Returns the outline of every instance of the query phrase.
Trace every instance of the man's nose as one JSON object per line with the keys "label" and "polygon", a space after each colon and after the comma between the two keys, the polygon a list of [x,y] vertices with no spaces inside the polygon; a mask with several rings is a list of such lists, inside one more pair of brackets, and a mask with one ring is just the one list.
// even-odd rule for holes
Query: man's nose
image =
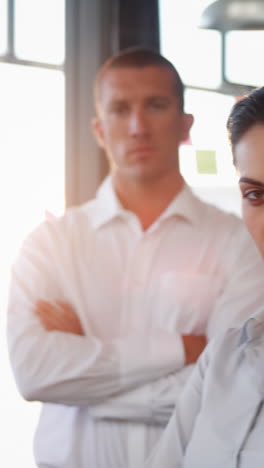
{"label": "man's nose", "polygon": [[132,112],[131,113],[129,120],[129,131],[130,135],[138,136],[145,135],[147,134],[149,130],[148,128],[148,124],[146,116],[143,110],[136,110]]}

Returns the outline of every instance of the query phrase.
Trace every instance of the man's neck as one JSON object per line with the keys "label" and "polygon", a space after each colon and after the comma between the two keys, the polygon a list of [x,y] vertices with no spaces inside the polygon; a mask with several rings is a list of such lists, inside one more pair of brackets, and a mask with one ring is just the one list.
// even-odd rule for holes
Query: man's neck
{"label": "man's neck", "polygon": [[139,219],[143,230],[147,230],[165,210],[173,199],[175,198],[182,189],[184,184],[184,181],[180,174],[175,172],[153,181],[137,181],[120,177],[116,172],[113,177],[114,188],[121,203],[124,208],[135,213]]}

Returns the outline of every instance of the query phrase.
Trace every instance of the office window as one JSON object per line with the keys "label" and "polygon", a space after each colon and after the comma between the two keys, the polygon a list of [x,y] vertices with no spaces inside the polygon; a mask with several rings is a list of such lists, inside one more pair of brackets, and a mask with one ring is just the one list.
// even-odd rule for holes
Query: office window
{"label": "office window", "polygon": [[235,100],[230,96],[224,96],[217,93],[191,89],[187,89],[185,95],[185,109],[194,115],[194,124],[190,133],[190,141],[181,146],[180,160],[183,174],[188,183],[195,187],[220,187],[231,186],[237,182],[235,169],[233,165],[231,153],[226,132],[226,123],[229,112]]}
{"label": "office window", "polygon": [[175,64],[176,68],[180,71],[182,78],[186,85],[216,88],[221,83],[221,37],[219,32],[210,30],[202,30],[197,27],[199,16],[204,8],[210,3],[208,0],[187,0],[183,2],[175,0],[160,0],[159,4],[160,20],[160,34],[161,50],[171,62]]}
{"label": "office window", "polygon": [[264,31],[232,31],[226,34],[226,74],[229,81],[236,83],[258,86],[263,86],[264,82],[264,72],[261,64],[264,53]]}
{"label": "office window", "polygon": [[[7,296],[10,267],[25,236],[46,217],[63,214],[65,202],[64,188],[65,156],[64,142],[65,100],[64,95],[65,81],[63,65],[64,57],[64,0],[19,0],[12,2],[0,1],[0,132],[0,210],[1,216],[0,273],[0,360],[1,376],[0,401],[1,465],[9,467],[20,467],[34,468],[33,451],[33,434],[37,423],[40,407],[40,403],[26,403],[18,394],[8,361],[6,337],[6,318]],[[8,13],[13,25],[13,37],[7,34]]]}
{"label": "office window", "polygon": [[6,53],[7,47],[7,0],[0,0],[0,55]]}
{"label": "office window", "polygon": [[187,87],[185,95],[185,109],[194,115],[194,124],[190,134],[190,140],[181,146],[180,153],[180,165],[183,176],[196,193],[202,198],[224,209],[240,214],[240,196],[237,184],[237,175],[232,163],[232,157],[227,137],[226,126],[227,117],[235,101],[233,97],[214,92],[221,82],[221,37],[219,32],[208,30],[199,30],[198,25],[200,16],[203,10],[211,1],[205,0],[187,0],[183,2],[172,0],[159,0],[160,10],[161,52],[175,65]]}
{"label": "office window", "polygon": [[14,12],[15,24],[15,53],[19,58],[36,61],[58,64],[63,63],[64,59],[64,0],[15,0],[15,8]]}

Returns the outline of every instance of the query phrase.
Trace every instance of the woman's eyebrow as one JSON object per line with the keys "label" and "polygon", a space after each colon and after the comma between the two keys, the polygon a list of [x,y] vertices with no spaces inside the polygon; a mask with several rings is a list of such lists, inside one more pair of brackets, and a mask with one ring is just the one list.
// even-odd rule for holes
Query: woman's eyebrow
{"label": "woman's eyebrow", "polygon": [[239,179],[239,183],[245,183],[257,186],[264,188],[264,183],[261,182],[254,179],[253,179],[246,177],[242,177]]}

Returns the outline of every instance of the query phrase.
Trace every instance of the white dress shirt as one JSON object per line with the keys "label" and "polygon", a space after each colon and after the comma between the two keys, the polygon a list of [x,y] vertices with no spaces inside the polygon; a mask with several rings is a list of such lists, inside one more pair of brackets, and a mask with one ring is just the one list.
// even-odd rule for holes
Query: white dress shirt
{"label": "white dress shirt", "polygon": [[177,400],[175,409],[171,419],[164,433],[145,466],[147,468],[264,468],[264,451],[263,444],[264,422],[264,322],[262,313],[262,320],[250,319],[242,329],[231,329],[221,335],[210,343],[200,358],[194,370],[183,391]]}
{"label": "white dress shirt", "polygon": [[[8,336],[11,363],[19,390],[26,399],[44,402],[34,444],[36,462],[41,466],[47,465],[56,468],[130,468],[141,465],[158,439],[173,410],[176,397],[190,373],[192,366],[184,367],[185,358],[181,334],[207,334],[209,340],[218,331],[247,318],[250,311],[260,309],[264,301],[263,278],[263,265],[254,245],[239,219],[199,200],[186,186],[151,227],[143,233],[138,218],[132,213],[122,208],[112,188],[111,178],[107,178],[99,190],[96,199],[82,206],[69,209],[63,217],[43,224],[28,237],[13,268],[9,305]],[[68,333],[45,331],[33,309],[38,298],[50,301],[61,300],[71,304],[80,318],[85,333],[84,337]]]}

